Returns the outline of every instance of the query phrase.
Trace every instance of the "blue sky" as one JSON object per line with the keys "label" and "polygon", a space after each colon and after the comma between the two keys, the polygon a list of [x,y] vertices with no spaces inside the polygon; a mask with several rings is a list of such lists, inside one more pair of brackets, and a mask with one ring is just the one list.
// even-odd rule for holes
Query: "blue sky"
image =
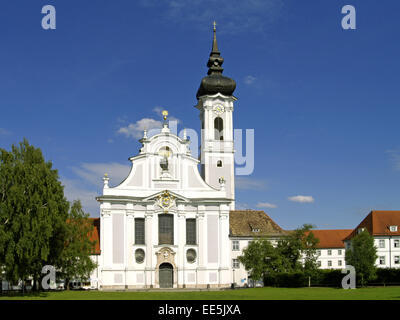
{"label": "blue sky", "polygon": [[[110,172],[111,184],[117,184],[129,171],[128,157],[136,155],[140,146],[135,137],[140,130],[141,119],[160,121],[159,108],[166,108],[179,122],[179,128],[200,128],[195,96],[202,77],[207,74],[206,64],[211,47],[213,19],[217,21],[219,48],[225,60],[223,73],[237,81],[234,123],[236,128],[255,128],[255,169],[253,175],[238,180],[237,203],[239,208],[263,209],[283,228],[294,228],[304,223],[313,223],[319,228],[354,228],[371,209],[400,209],[400,182],[399,81],[400,67],[399,22],[400,2],[363,0],[337,1],[254,0],[140,1],[13,0],[2,3],[0,14],[0,109],[0,147],[8,149],[25,137],[34,145],[42,149],[47,160],[52,161],[66,187],[66,194],[69,199],[80,198],[93,217],[99,215],[94,197],[101,192],[103,172]],[[341,29],[341,8],[347,4],[355,5],[357,15],[357,30]],[[48,3],[57,9],[57,30],[41,29],[41,8]],[[288,199],[298,195],[312,197],[313,202],[296,202]],[[120,128],[130,128],[129,136]]]}

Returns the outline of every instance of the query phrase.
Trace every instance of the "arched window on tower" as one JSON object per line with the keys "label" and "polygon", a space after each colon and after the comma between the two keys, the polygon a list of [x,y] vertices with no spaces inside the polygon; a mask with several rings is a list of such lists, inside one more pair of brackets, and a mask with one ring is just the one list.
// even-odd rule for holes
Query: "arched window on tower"
{"label": "arched window on tower", "polygon": [[222,167],[222,162],[223,161],[219,160],[217,162],[217,167]]}
{"label": "arched window on tower", "polygon": [[215,117],[214,124],[215,140],[223,140],[223,122],[222,118],[218,117],[216,119]]}

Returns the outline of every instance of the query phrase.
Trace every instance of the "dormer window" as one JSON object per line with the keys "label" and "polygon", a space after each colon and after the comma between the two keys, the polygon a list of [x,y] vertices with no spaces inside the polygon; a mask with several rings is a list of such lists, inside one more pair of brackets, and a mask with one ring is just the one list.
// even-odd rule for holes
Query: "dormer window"
{"label": "dormer window", "polygon": [[398,228],[398,226],[391,226],[389,227],[390,231],[391,232],[397,232]]}
{"label": "dormer window", "polygon": [[256,233],[260,232],[260,229],[256,228],[252,228],[252,232]]}
{"label": "dormer window", "polygon": [[364,229],[366,228],[359,228],[357,231],[358,234],[366,230]]}

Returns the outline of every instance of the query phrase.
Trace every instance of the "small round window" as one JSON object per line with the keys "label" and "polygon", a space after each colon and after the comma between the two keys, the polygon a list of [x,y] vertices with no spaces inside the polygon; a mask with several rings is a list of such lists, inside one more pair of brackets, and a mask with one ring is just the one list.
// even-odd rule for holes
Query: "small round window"
{"label": "small round window", "polygon": [[188,249],[187,252],[187,261],[190,263],[192,263],[196,261],[197,255],[195,250],[193,249]]}
{"label": "small round window", "polygon": [[135,257],[136,263],[143,263],[143,262],[145,258],[145,253],[143,249],[137,249],[135,252]]}

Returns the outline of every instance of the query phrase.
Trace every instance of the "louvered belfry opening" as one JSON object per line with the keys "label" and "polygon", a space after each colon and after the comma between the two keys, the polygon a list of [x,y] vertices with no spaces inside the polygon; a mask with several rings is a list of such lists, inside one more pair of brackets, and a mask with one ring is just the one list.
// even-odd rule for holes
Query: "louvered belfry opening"
{"label": "louvered belfry opening", "polygon": [[160,245],[165,244],[173,245],[174,243],[174,236],[173,219],[173,215],[171,214],[160,214],[158,218],[159,222],[159,243]]}

